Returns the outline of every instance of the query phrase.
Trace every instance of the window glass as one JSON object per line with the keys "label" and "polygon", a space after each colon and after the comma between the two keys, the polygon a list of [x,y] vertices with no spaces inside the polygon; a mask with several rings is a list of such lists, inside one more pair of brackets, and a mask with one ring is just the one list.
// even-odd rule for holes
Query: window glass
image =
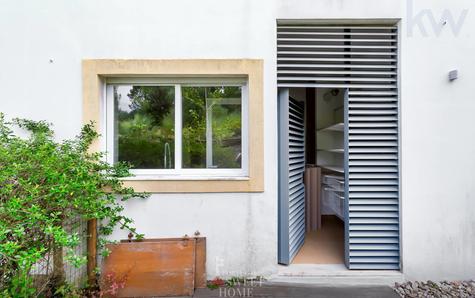
{"label": "window glass", "polygon": [[118,85],[113,88],[114,93],[115,119],[115,161],[129,162],[134,169],[170,169],[174,168],[174,112],[175,90],[174,86],[144,86]]}
{"label": "window glass", "polygon": [[242,149],[241,116],[241,87],[231,86],[202,87],[190,86],[182,87],[183,120],[182,133],[182,168],[241,168]]}

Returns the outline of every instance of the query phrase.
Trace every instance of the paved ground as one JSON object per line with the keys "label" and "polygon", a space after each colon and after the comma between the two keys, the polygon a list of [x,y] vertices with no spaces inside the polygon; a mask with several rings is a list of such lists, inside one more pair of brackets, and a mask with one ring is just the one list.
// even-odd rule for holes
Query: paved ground
{"label": "paved ground", "polygon": [[313,297],[317,298],[324,297],[349,297],[353,298],[366,297],[383,298],[387,297],[394,298],[400,297],[393,289],[387,286],[375,286],[369,287],[365,286],[349,287],[337,287],[315,286],[289,285],[257,285],[253,287],[241,288],[225,288],[213,290],[205,289],[198,289],[193,297],[199,298],[210,297],[257,297],[300,298],[306,298]]}

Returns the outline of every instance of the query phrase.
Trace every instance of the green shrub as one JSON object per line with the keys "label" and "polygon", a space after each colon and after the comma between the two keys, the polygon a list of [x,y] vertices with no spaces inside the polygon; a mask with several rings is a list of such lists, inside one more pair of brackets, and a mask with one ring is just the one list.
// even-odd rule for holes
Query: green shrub
{"label": "green shrub", "polygon": [[[15,119],[8,123],[0,112],[0,296],[27,297],[38,294],[39,289],[34,287],[31,271],[37,263],[48,255],[64,254],[65,261],[76,267],[85,266],[86,256],[75,254],[75,249],[86,234],[71,233],[65,223],[70,219],[78,218],[82,220],[98,219],[99,225],[100,248],[105,253],[106,236],[111,234],[116,226],[130,231],[138,238],[143,237],[131,227],[132,220],[122,215],[123,207],[119,202],[133,198],[146,196],[123,186],[120,178],[130,176],[128,165],[122,164],[111,165],[104,161],[104,153],[92,153],[88,150],[98,136],[92,123],[84,126],[78,136],[70,140],[55,141],[51,125],[43,121],[38,122],[21,119]],[[29,136],[25,138],[18,137],[12,132],[15,125],[29,132]],[[64,277],[52,276],[57,289],[64,285]]]}

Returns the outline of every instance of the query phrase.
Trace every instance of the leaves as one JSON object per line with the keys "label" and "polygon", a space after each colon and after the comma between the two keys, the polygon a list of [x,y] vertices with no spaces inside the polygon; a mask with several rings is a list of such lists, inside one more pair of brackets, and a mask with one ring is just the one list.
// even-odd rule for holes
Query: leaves
{"label": "leaves", "polygon": [[[29,297],[33,283],[29,274],[33,266],[56,248],[61,247],[66,249],[66,261],[77,268],[84,265],[87,256],[74,254],[75,249],[86,235],[73,232],[75,223],[95,218],[100,220],[99,234],[101,239],[98,246],[105,249],[106,236],[111,234],[116,226],[128,230],[141,237],[131,226],[132,220],[122,215],[123,207],[117,197],[123,200],[147,197],[145,193],[135,193],[133,189],[124,187],[121,178],[130,176],[129,165],[123,163],[111,165],[104,161],[104,153],[89,153],[89,146],[97,139],[98,135],[92,123],[85,125],[78,136],[72,139],[58,142],[54,138],[54,134],[50,124],[44,121],[35,121],[15,118],[11,123],[5,121],[4,115],[0,113],[0,292],[14,296],[20,292]],[[30,134],[26,139],[12,134],[14,124],[24,129]]]}

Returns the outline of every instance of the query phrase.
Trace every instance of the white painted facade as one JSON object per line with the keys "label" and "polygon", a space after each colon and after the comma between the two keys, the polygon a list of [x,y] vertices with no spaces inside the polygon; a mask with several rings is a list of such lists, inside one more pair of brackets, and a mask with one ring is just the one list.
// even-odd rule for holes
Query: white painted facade
{"label": "white painted facade", "polygon": [[[475,4],[470,0],[423,0],[405,1],[387,0],[215,1],[155,1],[151,0],[127,1],[52,1],[1,0],[0,5],[0,110],[8,116],[47,120],[54,123],[58,138],[73,137],[82,125],[81,60],[88,58],[152,59],[191,58],[255,58],[264,60],[265,150],[265,189],[264,193],[190,194],[154,194],[147,200],[127,203],[126,214],[135,219],[137,228],[148,237],[182,236],[199,230],[208,240],[208,275],[269,275],[277,271],[277,145],[276,19],[349,20],[365,22],[380,19],[400,20],[400,49],[401,229],[402,271],[406,279],[469,279],[475,277],[475,122],[475,97],[472,92],[475,79]],[[455,23],[460,20],[460,29],[454,33],[452,22],[439,23],[445,9],[452,14]],[[448,82],[448,71],[458,68],[459,78],[453,82]],[[113,237],[120,239],[127,235],[117,232]]]}

